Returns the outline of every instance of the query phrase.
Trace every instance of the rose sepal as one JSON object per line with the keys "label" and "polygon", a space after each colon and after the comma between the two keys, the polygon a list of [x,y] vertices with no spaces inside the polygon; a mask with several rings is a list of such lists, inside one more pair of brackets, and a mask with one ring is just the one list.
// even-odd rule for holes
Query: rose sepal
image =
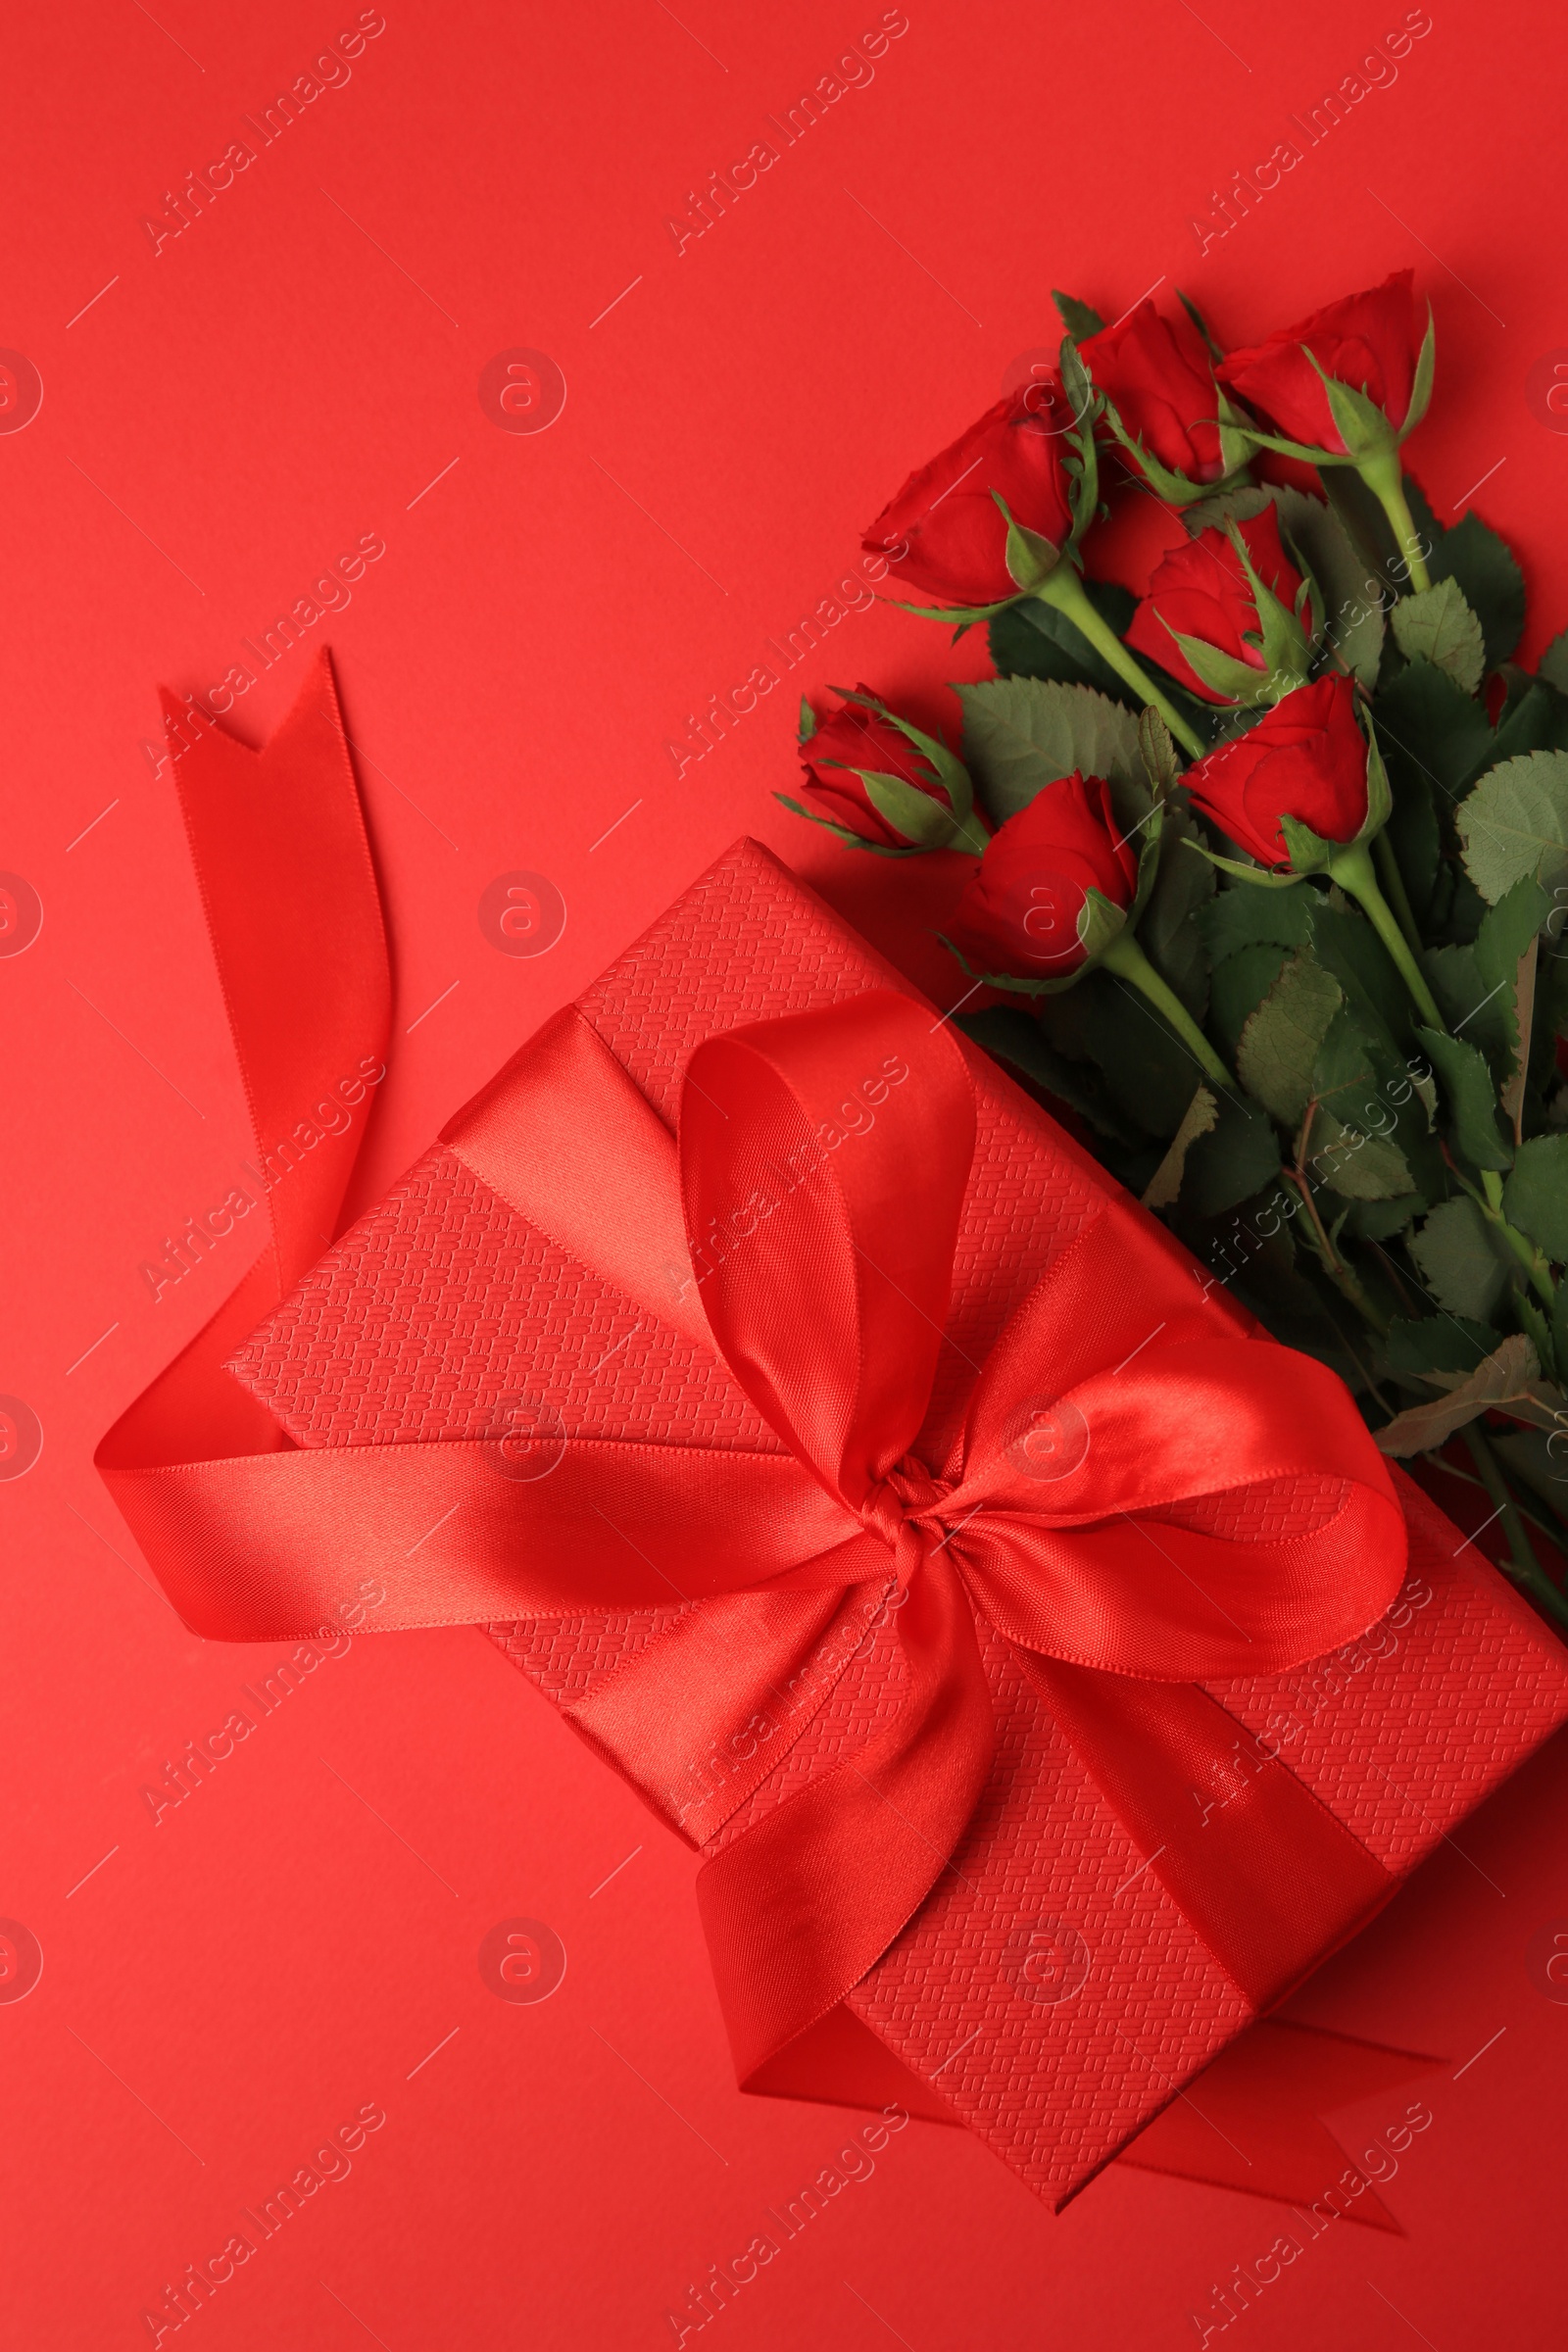
{"label": "rose sepal", "polygon": [[[831,690],[842,701],[871,710],[901,732],[931,763],[957,818],[968,819],[973,808],[973,785],[967,768],[941,738],[927,733],[875,696],[835,686]],[[849,764],[827,760],[823,764]]]}
{"label": "rose sepal", "polygon": [[1323,384],[1333,421],[1346,445],[1344,452],[1330,451],[1267,432],[1263,427],[1238,418],[1236,429],[1250,442],[1314,466],[1347,466],[1357,467],[1393,454],[1426,416],[1435,377],[1435,320],[1429,304],[1428,325],[1416,361],[1408,408],[1402,423],[1397,427],[1367,395],[1327,374],[1308,345],[1299,347]]}
{"label": "rose sepal", "polygon": [[1259,575],[1234,519],[1228,519],[1224,527],[1229,541],[1242,565],[1260,624],[1257,631],[1243,631],[1243,642],[1256,645],[1263,658],[1259,668],[1164,623],[1186,662],[1201,682],[1232,703],[1249,709],[1274,702],[1310,678],[1312,648],[1300,618],[1310,592],[1305,576],[1293,608],[1288,608]]}
{"label": "rose sepal", "polygon": [[1247,883],[1259,887],[1278,890],[1296,887],[1304,877],[1296,871],[1280,871],[1231,858],[1213,850],[1193,835],[1183,835],[1183,844],[1217,868]]}
{"label": "rose sepal", "polygon": [[1429,301],[1427,326],[1417,358],[1406,416],[1396,437],[1396,446],[1402,443],[1424,418],[1429,406],[1435,378],[1435,317]]}
{"label": "rose sepal", "polygon": [[1021,596],[1032,595],[1048,579],[1063,560],[1067,548],[1059,548],[1048,538],[1015,521],[1002,494],[993,489],[992,496],[1007,526],[1004,547],[1004,561],[1009,574],[1018,585]]}
{"label": "rose sepal", "polygon": [[1074,339],[1069,333],[1062,340],[1059,359],[1063,390],[1070,414],[1077,419],[1066,435],[1075,453],[1062,461],[1069,482],[1068,500],[1074,521],[1067,546],[1074,550],[1099,513],[1099,459],[1096,426],[1105,403],[1096,388]]}
{"label": "rose sepal", "polygon": [[1077,944],[1085,950],[1084,957],[1069,972],[1052,977],[977,972],[956,945],[945,933],[937,936],[953,955],[967,977],[997,991],[1034,997],[1063,993],[1099,964],[1131,920],[1130,910],[1121,908],[1091,885],[1086,887],[1075,924]]}
{"label": "rose sepal", "polygon": [[882,596],[874,600],[917,616],[958,623],[961,630],[989,619],[1018,603],[1021,598],[1015,596],[975,607],[946,607],[927,605]]}
{"label": "rose sepal", "polygon": [[1102,417],[1116,443],[1133,460],[1150,486],[1164,503],[1178,509],[1246,485],[1246,457],[1219,480],[1201,484],[1167,466],[1147,449],[1142,439],[1129,435],[1109,398],[1102,397]]}
{"label": "rose sepal", "polygon": [[899,846],[872,842],[836,821],[809,809],[787,794],[775,790],[773,796],[778,803],[791,812],[828,830],[847,846],[883,857],[899,858],[925,855],[927,845]]}

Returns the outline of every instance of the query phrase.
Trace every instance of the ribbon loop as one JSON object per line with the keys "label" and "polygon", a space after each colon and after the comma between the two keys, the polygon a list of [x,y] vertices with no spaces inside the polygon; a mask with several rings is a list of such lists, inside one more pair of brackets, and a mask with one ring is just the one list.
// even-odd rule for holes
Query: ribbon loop
{"label": "ribbon loop", "polygon": [[852,1509],[911,1447],[924,1418],[950,1302],[955,1243],[974,1148],[974,1088],[958,1046],[907,998],[877,989],[825,1009],[740,1028],[701,1044],[687,1065],[680,1110],[681,1182],[690,1249],[710,1327],[734,1374],[776,1432]]}

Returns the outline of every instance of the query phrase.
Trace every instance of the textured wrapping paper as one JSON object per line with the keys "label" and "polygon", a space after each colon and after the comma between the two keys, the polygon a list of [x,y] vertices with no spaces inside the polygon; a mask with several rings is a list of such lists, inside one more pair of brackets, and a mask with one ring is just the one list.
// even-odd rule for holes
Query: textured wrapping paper
{"label": "textured wrapping paper", "polygon": [[[1001,1637],[982,1634],[999,1736],[991,1781],[961,1843],[914,1919],[789,2067],[753,2086],[856,2102],[890,2097],[972,2129],[1041,2195],[1059,2206],[1256,2013],[1161,1884],[1157,1855],[1133,1841]],[[504,1204],[454,1153],[438,1146],[346,1235],[233,1356],[231,1370],[303,1447],[504,1437],[520,1427],[545,1446],[599,1435],[755,1447],[770,1438],[724,1366],[639,1309]],[[1409,1572],[1389,1616],[1348,1648],[1283,1675],[1207,1686],[1239,1725],[1234,1762],[1184,1794],[1206,1831],[1275,1751],[1397,1881],[1568,1714],[1568,1667],[1560,1647],[1454,1529],[1401,1477],[1410,1534]],[[694,1045],[736,1026],[905,983],[763,849],[738,844],[579,1000],[578,1009],[662,1117],[673,1126],[678,1071]],[[793,1679],[744,1725],[643,1795],[692,1846],[713,1851],[860,1744],[898,1701],[902,1666],[895,1626],[875,1589],[856,1588]],[[949,1337],[928,1426],[950,1424],[962,1404],[965,1358],[982,1356],[1019,1301],[1090,1218],[1109,1180],[993,1063],[973,1054],[980,1130],[959,1241]],[[491,1638],[585,1734],[606,1677],[681,1614],[669,1610],[491,1625]],[[1317,1497],[1279,1487],[1207,1503],[1213,1533],[1244,1534],[1239,1512],[1267,1513],[1275,1535],[1309,1521]]]}

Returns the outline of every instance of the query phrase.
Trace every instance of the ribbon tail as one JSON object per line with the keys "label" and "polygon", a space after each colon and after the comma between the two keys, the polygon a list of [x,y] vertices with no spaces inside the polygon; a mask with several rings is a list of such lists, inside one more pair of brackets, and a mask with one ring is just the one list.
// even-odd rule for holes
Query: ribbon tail
{"label": "ribbon tail", "polygon": [[963,1836],[990,1774],[995,1736],[991,1699],[969,1605],[959,1581],[948,1565],[930,1558],[906,1592],[898,1623],[907,1684],[898,1715],[860,1748],[718,1850],[697,1879],[699,1905],[741,2087],[753,2087],[768,2061],[830,2012],[883,1954],[918,1909]]}
{"label": "ribbon tail", "polygon": [[564,1711],[697,1846],[707,1845],[784,1760],[874,1630],[882,1605],[873,1587],[800,1592],[776,1588],[715,1599],[678,1615],[662,1633],[608,1673]]}
{"label": "ribbon tail", "polygon": [[1276,1754],[1272,1757],[1219,1702],[1197,1684],[1152,1684],[1019,1650],[1020,1664],[1073,1749],[1179,1909],[1258,2013],[1269,2009],[1359,1929],[1395,1892],[1398,1882]]}
{"label": "ribbon tail", "polygon": [[305,1638],[343,1621],[342,1610],[370,1588],[375,1631],[659,1608],[731,1592],[794,1568],[803,1552],[842,1552],[852,1519],[791,1455],[580,1438],[544,1456],[539,1475],[508,1476],[501,1445],[480,1440],[315,1447],[122,1473],[116,1499],[186,1624],[211,1640]]}

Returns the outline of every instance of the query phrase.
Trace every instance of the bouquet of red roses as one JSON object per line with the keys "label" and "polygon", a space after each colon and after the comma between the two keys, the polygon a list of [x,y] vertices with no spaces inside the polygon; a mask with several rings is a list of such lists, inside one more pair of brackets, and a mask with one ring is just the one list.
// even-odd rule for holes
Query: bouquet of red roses
{"label": "bouquet of red roses", "polygon": [[[1227,356],[1192,306],[1166,318],[1147,299],[1113,325],[1062,295],[1059,371],[1003,401],[905,485],[864,537],[934,617],[987,626],[997,676],[962,687],[962,757],[860,687],[827,717],[802,707],[806,804],[786,803],[858,848],[897,858],[942,848],[975,856],[947,938],[973,984],[959,1025],[1075,1121],[1098,1154],[1281,1340],[1340,1371],[1388,1454],[1430,1457],[1458,1441],[1503,1536],[1506,1568],[1544,1611],[1568,1626],[1558,1576],[1568,1536],[1568,632],[1528,671],[1512,660],[1524,627],[1524,582],[1510,550],[1471,513],[1445,530],[1400,462],[1432,395],[1436,340],[1405,272]],[[1142,598],[1087,567],[1106,474],[1178,512],[1188,536],[1161,560]]]}

